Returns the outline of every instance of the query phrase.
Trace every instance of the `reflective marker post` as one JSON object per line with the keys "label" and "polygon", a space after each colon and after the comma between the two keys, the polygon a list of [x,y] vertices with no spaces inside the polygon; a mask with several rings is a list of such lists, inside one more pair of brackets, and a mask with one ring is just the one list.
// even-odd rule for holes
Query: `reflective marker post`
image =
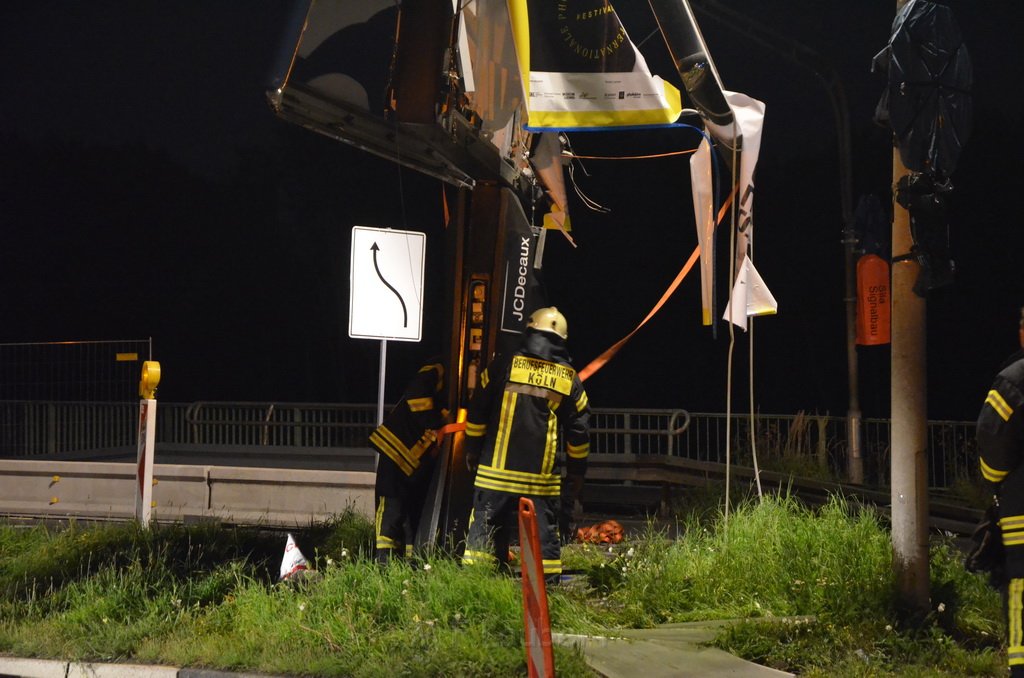
{"label": "reflective marker post", "polygon": [[518,509],[521,553],[521,564],[525,630],[525,646],[529,678],[551,678],[555,676],[549,616],[539,535],[533,501],[521,496]]}
{"label": "reflective marker post", "polygon": [[154,502],[152,498],[153,478],[153,464],[155,449],[156,414],[157,404],[155,393],[161,374],[159,362],[153,361],[144,361],[142,368],[142,374],[140,384],[140,412],[138,428],[138,441],[135,513],[136,519],[145,527],[149,526]]}

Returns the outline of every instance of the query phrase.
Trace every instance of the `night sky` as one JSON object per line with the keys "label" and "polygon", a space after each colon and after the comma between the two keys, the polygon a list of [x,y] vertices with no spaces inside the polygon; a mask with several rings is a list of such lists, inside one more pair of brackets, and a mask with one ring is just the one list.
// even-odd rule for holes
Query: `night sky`
{"label": "night sky", "polygon": [[[81,2],[34,1],[0,8],[0,53],[5,77],[0,112],[4,159],[0,181],[0,341],[152,338],[164,373],[159,396],[165,400],[375,402],[379,343],[347,337],[349,241],[353,225],[414,229],[428,233],[424,343],[388,342],[388,398],[393,399],[416,362],[441,348],[430,340],[444,324],[440,284],[442,216],[440,183],[274,118],[264,97],[293,2]],[[755,321],[755,404],[762,413],[817,412],[844,415],[847,405],[842,233],[835,133],[826,92],[809,71],[697,14],[725,87],[763,100],[767,107],[755,204],[755,264],[779,302],[779,315]],[[956,282],[930,294],[928,305],[929,418],[973,419],[1000,361],[1016,348],[1019,308],[1024,305],[1023,240],[1018,210],[1022,64],[1016,47],[1024,6],[1010,0],[986,3],[950,1],[973,60],[975,128],[952,178],[955,189],[948,198]],[[570,194],[576,251],[555,235],[549,241],[544,267],[549,297],[569,317],[570,349],[580,368],[636,326],[671,282],[695,245],[686,156],[644,161],[586,161],[579,188],[612,211],[594,214]],[[871,121],[885,79],[870,72],[871,57],[887,43],[895,3],[824,0],[734,0],[728,5],[817,52],[839,72],[850,107],[854,202],[873,194],[888,208],[891,177],[891,135]],[[587,386],[593,406],[681,408],[702,412],[724,412],[728,327],[720,321],[716,337],[700,323],[699,278],[694,271],[664,308]],[[688,130],[570,134],[578,154],[625,155],[693,148],[698,138]],[[866,417],[888,417],[888,348],[861,347],[861,400]],[[654,72],[675,82],[663,45],[644,2],[616,6]],[[746,408],[748,336],[737,333],[733,408]]]}

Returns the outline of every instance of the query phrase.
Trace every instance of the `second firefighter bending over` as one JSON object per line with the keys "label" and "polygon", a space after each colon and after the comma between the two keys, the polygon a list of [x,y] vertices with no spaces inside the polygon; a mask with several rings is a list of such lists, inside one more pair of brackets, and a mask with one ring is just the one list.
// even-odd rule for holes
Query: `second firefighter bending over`
{"label": "second firefighter bending over", "polygon": [[515,524],[519,496],[533,500],[537,520],[545,575],[553,579],[561,575],[560,542],[558,531],[558,514],[561,507],[561,464],[558,455],[560,425],[565,435],[567,481],[573,502],[582,487],[589,451],[589,403],[581,381],[571,365],[566,347],[567,325],[564,317],[555,307],[541,308],[532,314],[520,348],[510,355],[497,355],[482,373],[480,383],[469,406],[465,445],[467,463],[476,469],[473,505],[463,559],[464,564],[496,563],[507,569],[510,531]]}
{"label": "second firefighter bending over", "polygon": [[370,436],[369,443],[380,453],[375,484],[375,500],[376,504],[375,527],[376,539],[375,556],[378,562],[384,563],[394,556],[410,556],[424,505],[436,454],[437,429],[441,427],[447,414],[444,399],[444,366],[439,362],[430,362],[422,367],[406,388],[400,401]]}

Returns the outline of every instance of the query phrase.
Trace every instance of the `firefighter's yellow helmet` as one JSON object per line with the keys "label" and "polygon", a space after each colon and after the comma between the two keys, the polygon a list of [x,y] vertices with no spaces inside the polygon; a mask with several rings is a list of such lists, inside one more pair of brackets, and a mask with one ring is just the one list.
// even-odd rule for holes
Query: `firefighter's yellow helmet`
{"label": "firefighter's yellow helmet", "polygon": [[552,306],[538,309],[531,314],[527,327],[540,331],[552,333],[558,336],[564,340],[567,339],[567,323],[565,317],[557,308]]}

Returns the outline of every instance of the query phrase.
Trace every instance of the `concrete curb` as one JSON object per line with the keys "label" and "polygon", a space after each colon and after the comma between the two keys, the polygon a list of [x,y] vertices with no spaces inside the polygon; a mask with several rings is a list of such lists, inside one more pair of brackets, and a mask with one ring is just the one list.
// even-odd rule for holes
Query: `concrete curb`
{"label": "concrete curb", "polygon": [[121,663],[73,662],[58,660],[0,657],[0,678],[278,678],[269,674],[262,674],[154,665]]}

